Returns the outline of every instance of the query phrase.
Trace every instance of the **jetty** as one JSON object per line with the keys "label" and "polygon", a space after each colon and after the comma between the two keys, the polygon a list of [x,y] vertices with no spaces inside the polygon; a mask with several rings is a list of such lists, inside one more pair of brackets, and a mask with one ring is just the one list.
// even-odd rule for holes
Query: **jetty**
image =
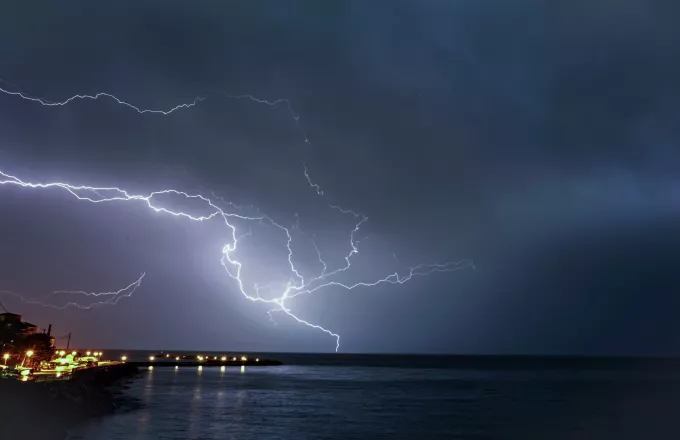
{"label": "jetty", "polygon": [[256,357],[238,356],[229,356],[225,355],[219,356],[209,356],[195,355],[177,354],[161,352],[155,355],[150,356],[145,360],[133,360],[129,361],[125,360],[126,363],[139,367],[199,367],[197,366],[209,367],[236,366],[234,367],[249,366],[278,366],[283,364],[280,361]]}

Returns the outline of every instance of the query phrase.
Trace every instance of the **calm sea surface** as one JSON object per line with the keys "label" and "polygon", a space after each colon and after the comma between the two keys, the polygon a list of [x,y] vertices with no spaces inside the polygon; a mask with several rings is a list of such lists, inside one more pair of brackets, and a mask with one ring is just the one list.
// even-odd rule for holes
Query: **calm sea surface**
{"label": "calm sea surface", "polygon": [[458,358],[383,356],[269,355],[287,363],[278,367],[227,367],[225,372],[216,367],[174,369],[157,367],[131,382],[124,392],[129,403],[121,411],[74,428],[68,438],[72,440],[163,439],[292,439],[576,439],[680,439],[680,364],[671,362],[641,363],[622,361],[595,363],[580,361],[560,361],[466,360]]}

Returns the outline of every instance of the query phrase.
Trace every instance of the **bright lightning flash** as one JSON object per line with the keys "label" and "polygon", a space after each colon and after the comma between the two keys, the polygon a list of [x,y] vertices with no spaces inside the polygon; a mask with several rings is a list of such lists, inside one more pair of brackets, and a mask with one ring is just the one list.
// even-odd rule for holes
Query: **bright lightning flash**
{"label": "bright lightning flash", "polygon": [[[385,277],[370,281],[347,284],[336,280],[335,276],[350,269],[353,256],[359,252],[355,235],[368,219],[365,215],[330,203],[325,193],[319,185],[313,182],[305,164],[304,175],[308,184],[319,196],[323,197],[330,208],[346,215],[351,215],[357,220],[350,234],[350,251],[344,258],[345,264],[330,271],[316,243],[311,239],[323,269],[319,275],[306,279],[297,268],[293,260],[294,253],[291,246],[293,239],[290,230],[266,215],[249,216],[226,211],[215,202],[219,197],[209,198],[199,194],[191,194],[175,189],[167,189],[146,194],[133,194],[121,188],[74,185],[63,182],[38,183],[25,181],[16,176],[0,171],[0,185],[10,185],[39,190],[56,189],[66,191],[79,200],[95,204],[124,202],[139,203],[156,212],[183,218],[195,222],[220,221],[228,229],[231,240],[222,247],[221,265],[235,282],[243,296],[253,302],[269,304],[273,308],[267,313],[279,312],[284,313],[299,323],[321,331],[335,338],[337,352],[340,344],[340,335],[321,326],[298,317],[286,302],[300,295],[316,293],[325,288],[334,287],[350,290],[360,287],[371,287],[381,284],[402,284],[418,276],[424,276],[439,272],[449,272],[475,267],[470,259],[439,264],[423,264],[409,268],[408,274],[402,275],[396,272]],[[268,299],[261,296],[260,291],[264,289],[273,290],[273,286],[247,288],[241,276],[243,263],[237,259],[236,254],[239,242],[252,233],[252,229],[246,233],[240,233],[236,226],[237,222],[264,224],[277,228],[286,238],[287,259],[291,275],[286,287],[274,298]],[[101,98],[108,98],[141,114],[167,115],[176,111],[193,107],[207,98],[198,97],[189,103],[178,105],[167,110],[153,110],[140,108],[107,93],[99,93],[92,95],[75,95],[59,103],[0,88],[0,92],[51,107],[64,106],[76,100],[97,100]],[[138,280],[118,291],[102,293],[89,293],[81,291],[55,291],[49,294],[79,295],[107,299],[84,307],[72,301],[59,308],[71,307],[88,308],[116,304],[121,298],[130,296],[141,284],[144,274]],[[200,203],[206,210],[202,214],[169,208],[160,204],[159,197],[165,195],[189,199]],[[284,104],[300,129],[299,116],[293,111],[289,101],[285,99],[273,101],[262,100],[251,95],[224,95],[232,99],[247,99],[256,103],[272,106]],[[25,300],[22,296],[12,292],[0,292],[17,296],[26,302],[49,306],[50,304],[39,301]],[[222,201],[233,208],[241,208],[233,203]],[[305,134],[304,141],[309,143]]]}

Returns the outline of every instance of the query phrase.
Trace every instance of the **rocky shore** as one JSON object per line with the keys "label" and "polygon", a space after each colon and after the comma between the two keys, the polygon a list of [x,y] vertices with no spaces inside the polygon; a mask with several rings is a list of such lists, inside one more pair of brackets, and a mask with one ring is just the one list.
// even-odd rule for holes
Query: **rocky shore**
{"label": "rocky shore", "polygon": [[112,367],[95,368],[76,372],[70,381],[26,383],[15,380],[0,380],[0,439],[21,438],[29,439],[62,440],[66,437],[67,431],[72,426],[89,418],[107,414],[119,407],[122,401],[121,392],[126,378],[132,378],[139,373],[137,367],[123,364]]}

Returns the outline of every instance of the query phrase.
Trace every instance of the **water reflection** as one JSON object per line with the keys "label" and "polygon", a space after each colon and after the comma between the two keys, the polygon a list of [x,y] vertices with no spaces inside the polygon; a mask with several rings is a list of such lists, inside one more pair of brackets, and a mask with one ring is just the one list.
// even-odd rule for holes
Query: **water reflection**
{"label": "water reflection", "polygon": [[138,435],[143,436],[148,431],[150,420],[150,412],[148,407],[152,402],[154,394],[154,377],[152,373],[153,367],[149,366],[145,379],[142,399],[145,405],[146,406],[139,411],[137,419],[137,431]]}
{"label": "water reflection", "polygon": [[[300,440],[364,438],[413,439],[412,435],[427,431],[430,439],[471,438],[535,438],[531,436],[512,435],[522,430],[521,415],[530,412],[539,414],[547,420],[540,425],[547,433],[542,438],[556,438],[551,433],[552,426],[567,423],[564,415],[578,410],[584,417],[592,415],[593,405],[586,405],[593,396],[589,391],[598,381],[564,381],[561,377],[526,380],[515,373],[465,372],[458,370],[428,370],[364,367],[326,367],[286,366],[249,369],[248,374],[228,374],[217,366],[199,369],[197,364],[195,374],[190,374],[190,367],[180,375],[171,368],[156,368],[131,385],[127,393],[141,400],[142,407],[132,412],[118,412],[92,422],[89,427],[81,429],[72,440],[185,439],[217,440],[224,439],[249,439],[272,440],[284,438]],[[584,392],[572,392],[580,383]],[[334,435],[324,436],[330,426]],[[500,430],[509,435],[498,435]]]}
{"label": "water reflection", "polygon": [[189,424],[188,430],[189,438],[196,438],[199,434],[201,426],[201,415],[202,411],[201,404],[202,393],[200,379],[200,371],[197,377],[197,382],[193,391],[193,398],[190,405]]}

